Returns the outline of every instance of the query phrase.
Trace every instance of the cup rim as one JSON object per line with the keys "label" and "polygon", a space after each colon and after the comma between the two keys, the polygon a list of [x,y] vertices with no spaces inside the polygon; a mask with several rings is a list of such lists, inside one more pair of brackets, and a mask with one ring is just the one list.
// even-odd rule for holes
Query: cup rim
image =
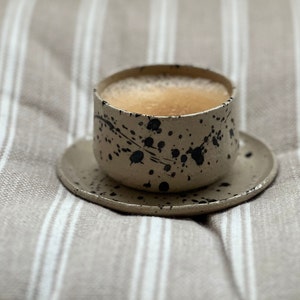
{"label": "cup rim", "polygon": [[[100,101],[102,104],[125,114],[139,116],[162,119],[174,119],[191,117],[204,115],[215,111],[225,106],[227,106],[236,98],[236,87],[232,80],[220,72],[209,68],[204,68],[192,65],[178,64],[149,64],[147,65],[137,66],[120,70],[102,79],[93,89],[94,101]],[[135,112],[126,110],[122,108],[114,106],[105,99],[100,96],[101,92],[108,86],[113,83],[129,77],[136,77],[146,75],[160,75],[158,74],[173,75],[180,75],[195,78],[203,78],[212,80],[223,84],[229,93],[230,98],[215,107],[202,111],[189,114],[175,115],[154,115]],[[204,75],[208,76],[200,76],[199,74]],[[182,70],[186,72],[181,72]],[[217,78],[218,80],[213,80]],[[197,77],[196,73],[198,73]]]}

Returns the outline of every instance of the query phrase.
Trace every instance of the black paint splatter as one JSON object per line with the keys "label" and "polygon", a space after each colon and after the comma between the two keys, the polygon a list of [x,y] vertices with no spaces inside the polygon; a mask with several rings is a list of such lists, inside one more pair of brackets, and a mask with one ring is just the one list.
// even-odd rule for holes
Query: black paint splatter
{"label": "black paint splatter", "polygon": [[230,183],[224,182],[219,185],[221,187],[226,187],[230,186]]}
{"label": "black paint splatter", "polygon": [[168,164],[164,166],[164,170],[168,172],[169,170],[170,172],[171,166]]}
{"label": "black paint splatter", "polygon": [[172,157],[175,158],[179,156],[180,155],[180,151],[177,149],[171,149]]}
{"label": "black paint splatter", "polygon": [[188,152],[188,153],[192,153],[191,154],[192,159],[196,162],[197,165],[202,165],[204,161],[204,150],[203,146],[199,146],[201,147],[197,147],[194,149],[191,148]]}
{"label": "black paint splatter", "polygon": [[110,121],[103,118],[102,119],[107,126],[108,126],[110,130],[113,130],[115,127],[114,126]]}
{"label": "black paint splatter", "polygon": [[152,147],[154,142],[153,138],[149,137],[147,137],[144,141],[144,145],[148,147]]}
{"label": "black paint splatter", "polygon": [[148,122],[147,127],[147,129],[150,130],[158,132],[162,132],[161,131],[160,127],[161,123],[159,119],[152,119]]}
{"label": "black paint splatter", "polygon": [[169,184],[166,182],[161,182],[159,186],[159,190],[162,192],[167,192],[169,189]]}
{"label": "black paint splatter", "polygon": [[142,185],[146,188],[150,188],[151,186],[150,180],[149,182]]}
{"label": "black paint splatter", "polygon": [[251,152],[247,152],[245,155],[245,157],[249,158],[254,154]]}
{"label": "black paint splatter", "polygon": [[213,137],[212,141],[215,146],[218,147],[219,147],[219,143],[216,137]]}
{"label": "black paint splatter", "polygon": [[132,154],[130,157],[131,164],[134,163],[142,163],[142,161],[144,157],[144,153],[142,151],[138,150],[133,153]]}
{"label": "black paint splatter", "polygon": [[186,155],[182,155],[181,158],[181,162],[184,163],[187,161],[187,156]]}
{"label": "black paint splatter", "polygon": [[164,141],[160,141],[158,144],[158,149],[160,153],[161,151],[161,149],[165,146],[165,142]]}

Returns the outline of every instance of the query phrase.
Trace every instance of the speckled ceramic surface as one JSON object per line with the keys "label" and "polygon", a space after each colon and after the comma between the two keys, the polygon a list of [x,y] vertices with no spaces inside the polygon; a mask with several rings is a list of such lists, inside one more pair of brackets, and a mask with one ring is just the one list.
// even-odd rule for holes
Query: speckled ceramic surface
{"label": "speckled ceramic surface", "polygon": [[106,176],[99,168],[93,154],[92,139],[83,139],[79,140],[67,149],[58,162],[57,169],[58,176],[64,185],[73,193],[84,199],[121,212],[137,214],[164,216],[189,216],[213,212],[237,205],[253,197],[265,189],[272,182],[276,175],[278,167],[276,159],[271,150],[261,141],[245,133],[240,133],[240,147],[238,157],[230,173],[229,173],[217,182],[204,188],[187,192],[170,194],[152,193],[136,190],[123,186]]}
{"label": "speckled ceramic surface", "polygon": [[[149,66],[137,67],[119,72],[103,80],[96,88],[94,92],[94,154],[102,170],[122,184],[141,190],[152,192],[178,192],[192,189],[212,183],[229,170],[237,157],[239,133],[236,123],[237,99],[235,99],[235,89],[230,80],[224,76],[207,69],[189,66],[171,65],[153,65]],[[108,99],[101,98],[101,91],[114,82],[130,77],[138,77],[144,75],[151,75],[169,78],[180,75],[191,79],[202,78],[221,84],[227,89],[229,95],[227,100],[221,104],[208,110],[191,114],[174,116],[153,116],[130,112],[109,105]]]}

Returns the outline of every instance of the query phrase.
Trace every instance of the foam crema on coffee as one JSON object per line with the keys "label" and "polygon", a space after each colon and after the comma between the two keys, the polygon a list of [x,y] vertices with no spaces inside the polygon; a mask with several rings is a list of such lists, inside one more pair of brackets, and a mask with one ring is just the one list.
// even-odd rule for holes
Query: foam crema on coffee
{"label": "foam crema on coffee", "polygon": [[144,75],[146,76],[129,77],[111,84],[106,87],[101,94],[101,98],[113,106],[120,109],[135,113],[157,116],[171,116],[186,115],[206,111],[218,106],[227,101],[230,97],[229,93],[225,86],[220,83],[204,78],[195,78],[186,76],[164,75]]}

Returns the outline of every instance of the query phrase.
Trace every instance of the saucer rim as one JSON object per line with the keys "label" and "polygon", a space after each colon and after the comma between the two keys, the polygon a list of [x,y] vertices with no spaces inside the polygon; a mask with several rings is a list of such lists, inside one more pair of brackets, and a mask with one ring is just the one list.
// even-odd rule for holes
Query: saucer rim
{"label": "saucer rim", "polygon": [[[128,214],[169,217],[180,217],[193,216],[215,212],[236,206],[256,196],[266,189],[275,179],[278,173],[279,165],[274,153],[268,145],[258,138],[250,134],[240,131],[240,140],[244,136],[262,144],[269,153],[272,164],[271,170],[263,180],[256,183],[254,187],[243,192],[223,199],[219,199],[212,203],[201,203],[185,204],[165,206],[160,209],[159,207],[145,204],[137,204],[117,201],[105,196],[91,193],[81,188],[76,187],[65,174],[62,167],[63,159],[67,152],[73,147],[80,142],[92,142],[92,137],[90,136],[83,137],[75,141],[64,150],[57,162],[56,167],[56,174],[61,182],[70,192],[86,201],[120,212]],[[142,190],[139,193],[148,195],[150,193]],[[132,190],[129,186],[125,188]],[[171,194],[180,194],[180,192]],[[238,154],[237,159],[241,156]],[[169,194],[161,194],[165,196]]]}

